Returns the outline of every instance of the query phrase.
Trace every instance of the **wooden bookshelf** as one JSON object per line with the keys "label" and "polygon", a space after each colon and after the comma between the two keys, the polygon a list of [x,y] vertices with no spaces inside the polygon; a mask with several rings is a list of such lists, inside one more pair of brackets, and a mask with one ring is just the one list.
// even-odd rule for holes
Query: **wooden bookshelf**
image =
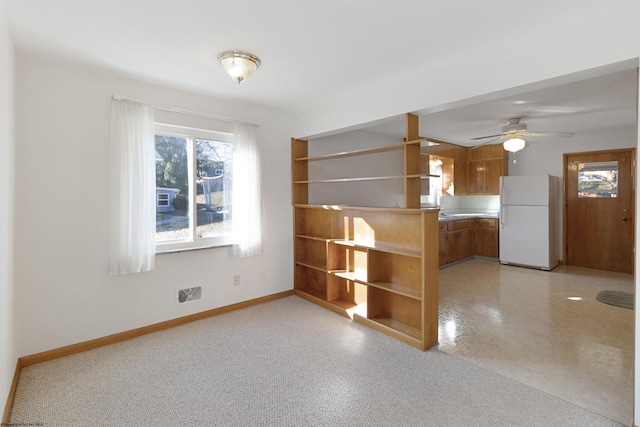
{"label": "wooden bookshelf", "polygon": [[[421,180],[431,177],[423,172],[421,146],[430,143],[427,139],[418,137],[418,117],[407,113],[405,141],[377,147],[321,155],[309,156],[307,141],[292,138],[292,198],[294,213],[294,287],[297,295],[333,311],[347,316],[370,327],[423,350],[436,344],[438,336],[438,209],[420,209]],[[395,179],[404,180],[404,208],[395,208],[310,205],[308,195],[309,184],[388,180]],[[388,176],[309,178],[308,162],[388,152],[403,150],[404,174]]]}
{"label": "wooden bookshelf", "polygon": [[[438,283],[437,209],[399,209],[343,207],[328,208],[316,205],[294,205],[295,222],[295,293],[300,296],[332,310],[341,313],[421,349],[426,349],[437,343]],[[320,229],[324,230],[324,235],[317,235]]]}
{"label": "wooden bookshelf", "polygon": [[[420,208],[421,181],[433,177],[438,177],[423,170],[421,155],[421,146],[432,144],[435,140],[419,137],[418,126],[418,117],[407,113],[406,124],[407,136],[404,141],[396,143],[373,147],[319,155],[309,156],[308,151],[308,141],[292,138],[291,142],[292,162],[292,200],[294,204],[308,204],[308,186],[315,184],[361,182],[389,180],[402,180],[404,184],[404,208]],[[404,174],[372,176],[351,177],[347,176],[316,179],[309,177],[308,164],[310,162],[389,152],[403,150]]]}
{"label": "wooden bookshelf", "polygon": [[404,150],[406,146],[422,146],[423,144],[432,141],[426,138],[419,138],[419,139],[393,144],[355,150],[320,155],[307,157],[300,157],[294,158],[294,161],[305,162],[324,160],[356,156],[379,153],[394,151],[399,150]]}

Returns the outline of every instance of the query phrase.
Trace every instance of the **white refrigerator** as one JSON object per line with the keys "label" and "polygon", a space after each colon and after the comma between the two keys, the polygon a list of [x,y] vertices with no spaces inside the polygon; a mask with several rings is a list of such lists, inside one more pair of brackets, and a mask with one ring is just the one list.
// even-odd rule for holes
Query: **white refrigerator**
{"label": "white refrigerator", "polygon": [[558,231],[559,178],[548,175],[527,175],[525,176],[506,176],[500,178],[500,219],[499,242],[499,259],[502,264],[514,265],[549,270],[553,269],[558,263],[559,242]]}

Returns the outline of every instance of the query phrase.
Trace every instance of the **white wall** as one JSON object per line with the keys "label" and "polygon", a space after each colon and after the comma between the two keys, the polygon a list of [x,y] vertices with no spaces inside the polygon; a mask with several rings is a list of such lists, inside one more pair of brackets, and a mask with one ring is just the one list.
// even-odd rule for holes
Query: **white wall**
{"label": "white wall", "polygon": [[598,134],[581,135],[577,134],[570,138],[549,139],[533,141],[524,149],[516,154],[517,163],[513,163],[514,155],[510,152],[509,175],[547,174],[563,178],[563,154],[568,153],[573,153],[611,149],[632,148],[636,147],[636,133],[633,129],[624,131],[611,131]]}
{"label": "white wall", "polygon": [[16,365],[18,351],[15,341],[14,307],[13,302],[14,287],[13,268],[13,239],[14,219],[12,202],[14,181],[13,171],[14,145],[13,123],[14,107],[13,87],[14,75],[14,49],[8,31],[3,12],[3,4],[0,0],[0,95],[0,151],[0,216],[0,402],[3,408],[10,389]]}
{"label": "white wall", "polygon": [[[289,117],[281,113],[246,104],[213,98],[103,74],[97,70],[53,63],[18,52],[16,59],[16,233],[17,237],[15,270],[20,356],[27,355],[124,331],[206,310],[292,289],[292,255],[289,140],[292,133]],[[113,94],[261,123],[264,148],[263,196],[265,213],[263,256],[240,259],[233,258],[229,247],[158,255],[154,272],[118,277],[107,276],[108,238],[108,148],[111,98]],[[196,284],[203,285],[203,298],[199,302],[178,306],[175,302],[175,289]],[[233,286],[233,275],[241,275],[241,285]],[[259,281],[259,272],[266,272],[266,280]]]}

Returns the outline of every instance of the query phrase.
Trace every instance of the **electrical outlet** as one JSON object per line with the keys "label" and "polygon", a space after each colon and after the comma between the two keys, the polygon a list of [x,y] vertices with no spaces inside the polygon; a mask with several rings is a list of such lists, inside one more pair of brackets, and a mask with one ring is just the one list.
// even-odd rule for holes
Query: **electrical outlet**
{"label": "electrical outlet", "polygon": [[240,285],[240,277],[239,275],[235,275],[233,279],[234,279],[234,286],[236,286]]}
{"label": "electrical outlet", "polygon": [[265,281],[266,279],[266,273],[264,272],[260,272],[259,276],[259,280],[261,281]]}

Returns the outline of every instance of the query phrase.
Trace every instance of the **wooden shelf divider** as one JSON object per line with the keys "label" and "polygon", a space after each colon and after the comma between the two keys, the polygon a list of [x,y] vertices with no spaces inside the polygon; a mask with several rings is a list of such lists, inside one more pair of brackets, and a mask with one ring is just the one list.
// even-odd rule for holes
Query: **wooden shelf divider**
{"label": "wooden shelf divider", "polygon": [[[421,145],[428,145],[430,140],[418,136],[418,117],[407,113],[406,124],[407,136],[403,142],[365,149],[313,156],[308,156],[308,141],[292,139],[292,201],[294,212],[294,287],[296,294],[326,308],[349,317],[374,329],[423,350],[437,344],[438,322],[438,209],[420,209],[421,180],[433,177],[422,172]],[[404,181],[404,208],[383,208],[309,204],[308,189],[310,184],[385,180],[400,179]],[[318,179],[309,177],[308,162],[395,151],[403,150],[404,170],[403,175]]]}
{"label": "wooden shelf divider", "polygon": [[333,153],[311,156],[293,158],[293,161],[306,162],[333,159],[380,153],[388,152],[398,150],[403,150],[408,145],[416,145],[420,146],[420,144],[431,141],[425,138],[419,138],[415,140],[404,142],[369,148]]}

